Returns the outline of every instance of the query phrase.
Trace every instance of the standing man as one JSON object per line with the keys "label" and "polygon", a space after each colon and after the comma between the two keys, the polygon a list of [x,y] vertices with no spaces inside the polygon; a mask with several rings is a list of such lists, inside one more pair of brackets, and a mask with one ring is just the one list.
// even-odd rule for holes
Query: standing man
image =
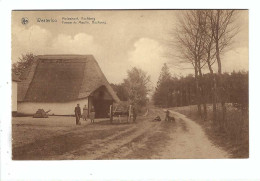
{"label": "standing man", "polygon": [[137,116],[137,112],[135,107],[134,105],[132,111],[133,117],[133,121],[135,124]]}
{"label": "standing man", "polygon": [[76,108],[75,106],[75,111],[74,109],[76,120],[76,125],[79,125],[80,124],[81,110],[80,106],[78,103]]}

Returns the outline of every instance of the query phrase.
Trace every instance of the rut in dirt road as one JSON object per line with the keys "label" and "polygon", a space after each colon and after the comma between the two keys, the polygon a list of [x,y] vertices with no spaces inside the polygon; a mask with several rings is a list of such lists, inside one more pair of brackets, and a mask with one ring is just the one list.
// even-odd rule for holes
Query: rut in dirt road
{"label": "rut in dirt road", "polygon": [[[151,122],[152,118],[155,113],[154,113],[149,117],[144,116],[140,117],[142,120],[124,132],[124,134],[120,134],[115,137],[111,138],[107,138],[107,141],[103,141],[100,148],[91,154],[88,154],[80,156],[80,159],[148,159],[150,154],[146,152],[151,151],[147,145],[147,144],[153,136],[161,127],[161,123],[155,122]],[[154,110],[152,111],[160,114],[163,114],[162,111]]]}
{"label": "rut in dirt road", "polygon": [[[90,145],[86,145],[75,151],[63,156],[73,159],[85,159],[89,160],[102,159],[148,159],[152,158],[152,156],[157,154],[160,149],[166,146],[166,144],[169,140],[168,133],[174,125],[168,125],[164,122],[153,122],[154,115],[159,115],[163,117],[164,115],[163,110],[154,109],[150,111],[149,115],[139,117],[139,121],[137,124],[133,124],[130,128],[117,134],[111,136],[99,141],[95,141]],[[80,152],[82,154],[76,154]]]}
{"label": "rut in dirt road", "polygon": [[169,145],[165,149],[165,150],[158,155],[153,158],[165,158],[170,159],[177,158],[190,159],[205,158],[203,159],[212,158],[228,158],[231,156],[221,148],[215,145],[208,139],[200,125],[189,119],[185,116],[179,113],[172,111],[170,111],[172,115],[176,118],[176,124],[177,128],[176,131],[171,134],[171,141]]}

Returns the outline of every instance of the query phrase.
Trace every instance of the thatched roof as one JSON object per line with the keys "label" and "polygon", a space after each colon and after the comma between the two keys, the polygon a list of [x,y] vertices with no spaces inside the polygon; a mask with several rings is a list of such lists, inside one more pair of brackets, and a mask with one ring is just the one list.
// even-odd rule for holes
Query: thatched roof
{"label": "thatched roof", "polygon": [[101,70],[95,58],[91,55],[41,55],[36,57],[34,64],[28,68],[26,79],[22,81],[18,84],[18,101],[33,102],[66,102],[79,99],[86,98],[93,92],[101,86],[105,86],[108,92],[114,100],[115,102],[119,102],[119,99],[108,82]]}

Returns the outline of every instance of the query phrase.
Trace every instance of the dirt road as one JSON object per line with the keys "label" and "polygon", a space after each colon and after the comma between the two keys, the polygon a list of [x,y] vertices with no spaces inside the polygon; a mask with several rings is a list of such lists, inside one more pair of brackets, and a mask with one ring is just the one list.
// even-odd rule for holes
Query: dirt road
{"label": "dirt road", "polygon": [[[185,158],[225,158],[230,157],[226,152],[212,144],[207,137],[200,126],[183,115],[176,112],[171,111],[171,114],[176,118],[176,122],[153,121],[153,118],[158,115],[164,119],[164,112],[160,109],[151,109],[146,116],[140,116],[137,123],[117,123],[111,124],[108,122],[104,121],[93,124],[85,124],[81,126],[68,126],[66,128],[56,128],[60,131],[56,133],[51,124],[44,127],[43,126],[35,132],[27,131],[40,127],[31,123],[29,129],[26,122],[22,125],[17,126],[13,124],[13,155],[13,159],[24,160],[52,160],[75,159],[79,160],[106,159],[162,159]],[[27,139],[32,137],[34,138],[33,134],[44,135],[45,131],[49,135],[43,136],[36,139]],[[28,141],[23,141],[24,138]],[[16,146],[14,143],[19,143]]]}
{"label": "dirt road", "polygon": [[160,157],[169,158],[185,158],[189,159],[204,158],[229,158],[230,156],[227,152],[213,144],[207,137],[202,129],[200,125],[199,125],[182,114],[172,111],[171,110],[171,114],[176,118],[176,130],[171,135],[171,140],[170,144],[166,147],[164,151],[159,154],[157,158],[162,158]]}

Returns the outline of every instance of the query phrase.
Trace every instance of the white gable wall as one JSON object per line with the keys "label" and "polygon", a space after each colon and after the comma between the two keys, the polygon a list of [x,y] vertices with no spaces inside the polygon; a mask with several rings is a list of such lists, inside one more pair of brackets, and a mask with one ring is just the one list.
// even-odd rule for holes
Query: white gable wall
{"label": "white gable wall", "polygon": [[78,105],[76,104],[80,104],[81,110],[83,109],[84,105],[87,105],[88,107],[88,98],[84,99],[82,99],[74,101],[61,103],[54,102],[54,103],[35,102],[18,102],[18,108],[17,112],[19,113],[28,114],[34,114],[39,109],[44,109],[44,111],[52,110],[47,114],[53,115],[51,114],[58,115],[74,115],[74,108]]}
{"label": "white gable wall", "polygon": [[12,112],[16,112],[17,110],[17,82],[13,81],[12,82]]}

